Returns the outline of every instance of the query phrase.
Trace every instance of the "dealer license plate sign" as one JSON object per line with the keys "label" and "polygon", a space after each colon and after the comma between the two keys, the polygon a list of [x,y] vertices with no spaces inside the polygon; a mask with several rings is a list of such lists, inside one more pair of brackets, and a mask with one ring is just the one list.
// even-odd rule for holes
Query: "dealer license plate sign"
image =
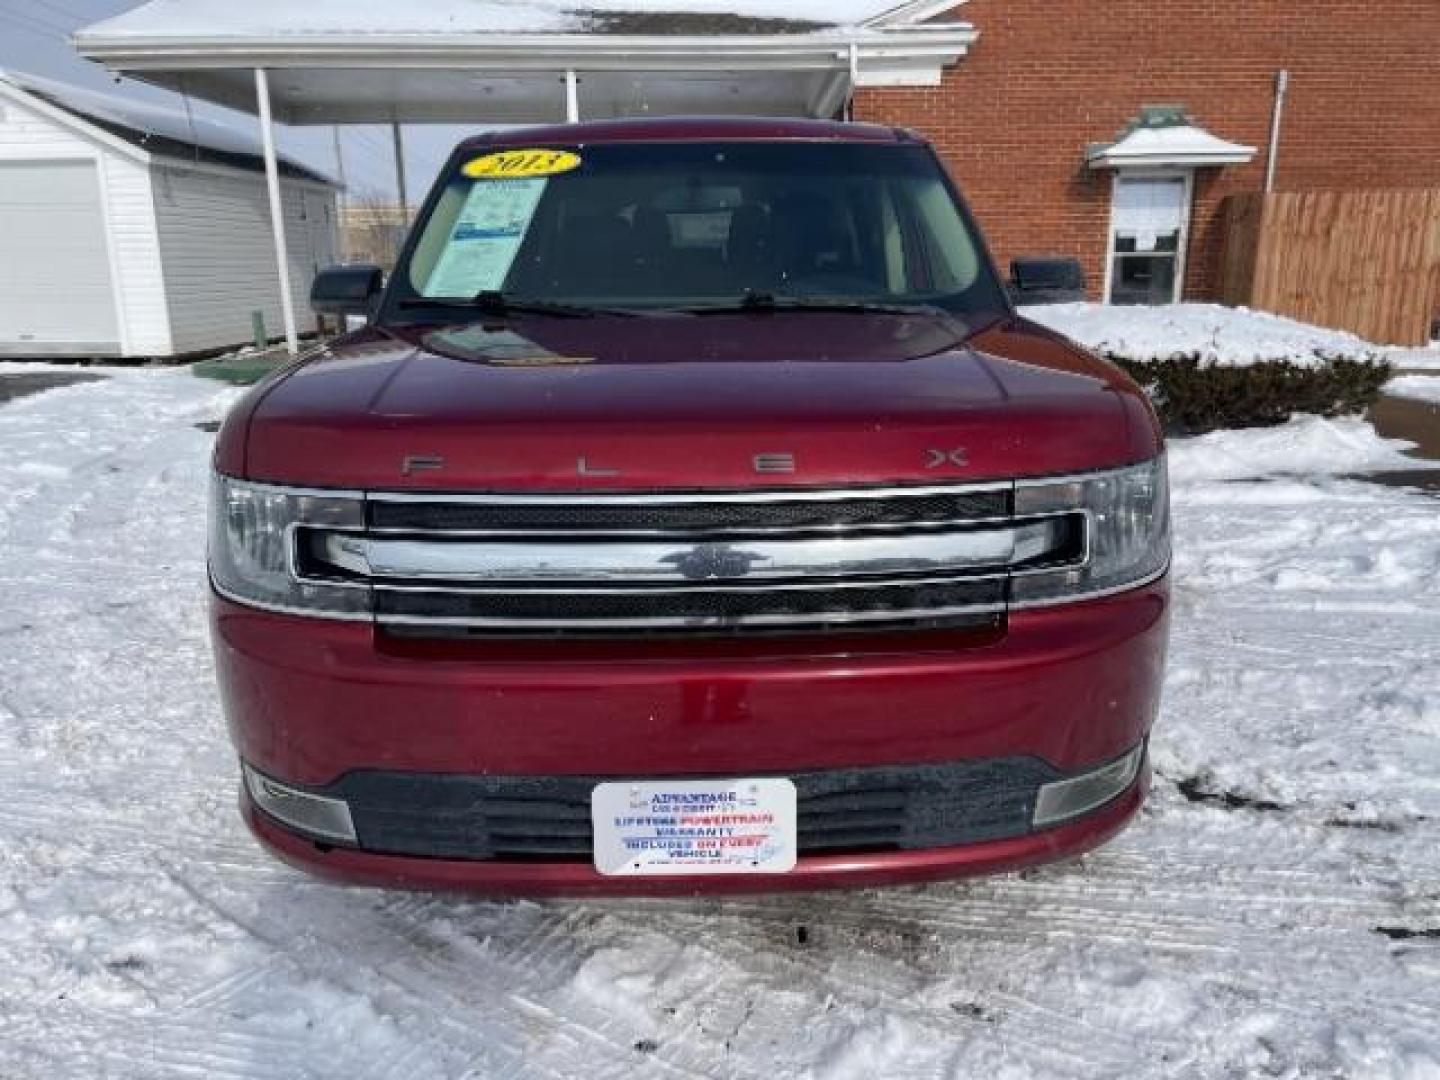
{"label": "dealer license plate sign", "polygon": [[728,780],[619,782],[598,784],[591,795],[595,866],[602,875],[622,876],[781,873],[793,869],[797,859],[796,788],[789,779],[764,778]]}

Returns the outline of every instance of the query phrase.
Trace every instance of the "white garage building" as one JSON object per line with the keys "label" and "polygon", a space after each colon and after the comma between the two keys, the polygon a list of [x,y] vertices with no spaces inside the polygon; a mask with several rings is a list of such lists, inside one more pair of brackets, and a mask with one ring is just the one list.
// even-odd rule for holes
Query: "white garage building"
{"label": "white garage building", "polygon": [[[172,357],[223,348],[252,340],[252,312],[261,311],[268,332],[277,336],[284,327],[260,142],[216,122],[27,75],[0,71],[0,356]],[[336,186],[329,179],[282,158],[279,165],[288,249],[288,273],[294,295],[304,296],[317,269],[336,261]]]}

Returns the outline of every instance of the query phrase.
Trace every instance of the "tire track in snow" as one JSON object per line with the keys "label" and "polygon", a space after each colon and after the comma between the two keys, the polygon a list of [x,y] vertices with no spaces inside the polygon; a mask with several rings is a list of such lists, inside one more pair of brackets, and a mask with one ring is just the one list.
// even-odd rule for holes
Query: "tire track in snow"
{"label": "tire track in snow", "polygon": [[[367,1052],[360,1061],[348,1062],[344,1044],[326,1043],[326,1070],[318,1075],[377,1080],[403,1075],[396,1070],[402,1061],[426,1056],[426,1052],[442,1045],[432,1033],[412,1031],[417,1018],[431,1011],[415,1008],[415,1003],[392,993],[381,972],[357,968],[351,963],[320,964],[315,935],[287,936],[283,924],[241,914],[208,894],[177,868],[168,867],[167,878],[196,903],[261,946],[265,957],[250,973],[241,972],[189,995],[176,1029],[202,1031],[217,1012],[248,1009],[267,996],[267,984],[291,972],[301,984],[331,986],[352,997],[411,1037],[393,1041],[382,1055]],[[227,1033],[237,1055],[252,1064],[285,1060],[290,1056],[280,1052],[291,1039],[265,1025],[248,1025],[242,1030]],[[313,1058],[318,1047],[308,1039],[305,1056]],[[192,1017],[191,1024],[184,1023],[183,1016]],[[254,1075],[242,1070],[236,1076]]]}
{"label": "tire track in snow", "polygon": [[[439,937],[412,919],[391,928],[398,940],[425,944],[418,956],[431,990],[441,989],[453,1006],[465,1012],[487,1006],[487,998],[465,993],[474,980],[465,973],[487,968],[507,990],[503,1001],[526,1018],[523,1025],[539,1031],[541,1047],[551,1048],[557,1040],[568,1040],[576,1047],[577,1061],[584,1061],[590,1076],[604,1076],[609,1068],[615,1076],[704,1077],[714,1075],[713,1066],[697,1068],[674,1063],[659,1055],[638,1058],[634,1047],[639,1035],[619,1031],[615,1018],[576,1000],[563,984],[581,963],[584,955],[575,927],[594,918],[581,906],[561,905],[538,907],[539,921],[516,947],[498,948],[494,936],[489,939],[491,947],[477,947],[471,936],[460,931],[447,919],[440,923],[449,932]],[[538,1059],[533,1045],[496,1076],[528,1076],[537,1065],[545,1075],[566,1076],[572,1067],[563,1061],[553,1065]],[[592,1055],[600,1051],[611,1059],[597,1061]]]}
{"label": "tire track in snow", "polygon": [[[555,988],[537,984],[528,953],[505,957],[490,950],[463,948],[459,937],[437,936],[431,923],[408,912],[409,898],[399,904],[399,919],[391,919],[391,902],[383,896],[360,913],[364,926],[356,925],[356,912],[346,903],[348,919],[304,918],[296,927],[277,919],[264,927],[215,903],[190,881],[176,877],[186,891],[277,953],[304,978],[333,982],[362,997],[394,1019],[422,1015],[439,1027],[425,1032],[420,1041],[443,1050],[447,1057],[465,1056],[486,1077],[536,1076],[564,1080],[572,1075],[568,1064],[550,1065],[536,1059],[536,1050],[558,1039],[571,1039],[591,1076],[603,1076],[610,1065],[615,1076],[700,1077],[714,1075],[713,1071],[678,1067],[658,1057],[639,1058],[628,1034],[614,1035],[611,1019],[584,1008],[561,1008],[541,996]],[[190,1002],[209,1012],[245,997],[255,980],[232,979],[199,992]],[[352,956],[356,932],[367,944],[366,973],[357,974]],[[563,930],[546,923],[537,928],[545,939],[564,940]],[[561,911],[561,924],[584,916],[578,911]],[[392,1076],[384,1063],[363,1076]],[[326,889],[320,906],[338,892]],[[507,1041],[504,1032],[526,1033]],[[485,1018],[477,1031],[475,1017]]]}
{"label": "tire track in snow", "polygon": [[[872,906],[851,914],[844,901],[826,906],[818,920],[869,928],[893,919],[897,924],[944,928],[1024,947],[1037,936],[1091,945],[1108,942],[1122,948],[1142,941],[1148,950],[1172,951],[1166,966],[1178,978],[1184,977],[1197,955],[1227,954],[1241,964],[1246,956],[1263,955],[1284,928],[1286,914],[1272,912],[1272,901],[1283,900],[1287,909],[1308,912],[1318,904],[1334,924],[1321,952],[1333,963],[1348,954],[1359,971],[1373,965],[1380,954],[1365,934],[1371,919],[1395,915],[1395,897],[1356,887],[1350,897],[1325,895],[1332,882],[1319,875],[1304,875],[1312,884],[1300,896],[1293,893],[1299,874],[1275,871],[1273,886],[1252,897],[1245,896],[1246,879],[1236,876],[1233,902],[1207,918],[1155,913],[1154,918],[1127,918],[1149,881],[1172,881],[1180,863],[1154,865],[1135,857],[1128,859],[1136,879],[1126,882],[1123,847],[1114,860],[1102,853],[1093,877],[1079,877],[1072,871],[1048,871],[1023,879],[1008,878],[975,885],[957,896],[949,887],[877,893]],[[1006,1038],[1022,1037],[1042,1057],[1056,1050],[1071,1050],[1076,1075],[1118,1064],[1140,1047],[1129,1031],[1107,1029],[1029,996],[991,991],[980,996],[1010,1005],[1004,1028]],[[1361,1022],[1403,1036],[1411,1024],[1434,1024],[1435,1009],[1418,1005],[1376,1012],[1363,988],[1339,1007]],[[1322,1015],[1337,1004],[1329,993],[1316,993],[1290,1005],[1295,1014]],[[1284,971],[1256,981],[1239,974],[1227,980],[1232,987],[1254,984],[1258,997],[1277,991],[1289,975]],[[768,900],[747,905],[752,912],[779,920],[816,917],[816,912],[797,914]],[[807,966],[810,976],[826,979],[830,992],[860,992],[826,969],[824,960]],[[893,1009],[904,988],[869,983],[864,988]],[[1184,867],[1199,877],[1213,878],[1218,859],[1202,859]],[[1173,940],[1158,939],[1155,930],[1186,925],[1191,933]],[[1312,958],[1294,966],[1300,983]],[[1184,900],[1184,888],[1169,889],[1171,902]],[[1023,893],[1025,924],[1015,925]],[[1114,1054],[1096,1054],[1108,1041]],[[709,920],[717,914],[709,911],[695,918]],[[1171,1039],[1168,1044],[1178,1053],[1181,1044]],[[1153,1051],[1156,1037],[1148,1035],[1147,1044]],[[1064,1068],[1065,1062],[1052,1060],[1051,1067]],[[1268,923],[1257,915],[1276,914]],[[1308,925],[1307,934],[1322,929]]]}
{"label": "tire track in snow", "polygon": [[[956,1007],[969,1001],[947,1002],[943,1011],[935,1009],[933,1000],[951,979],[940,942],[923,943],[933,951],[922,975],[904,964],[915,956],[901,958],[878,950],[874,939],[888,937],[897,943],[914,937],[921,926],[921,936],[934,937],[906,906],[882,892],[875,892],[861,910],[850,910],[846,902],[807,901],[796,910],[783,901],[725,901],[721,909],[668,915],[693,933],[701,949],[743,972],[754,955],[766,949],[769,965],[784,969],[778,974],[768,973],[777,984],[800,984],[851,1006],[859,1014],[881,1009],[886,1017],[900,1018],[910,1027],[914,1041],[934,1051],[907,1070],[888,1060],[886,1076],[902,1077],[947,1074],[953,1053],[975,1029]],[[1120,1067],[1133,1058],[1134,1040],[1125,1034],[1079,1025],[1066,1016],[1063,1023],[1028,1023],[1025,1013],[1036,1008],[1017,994],[1009,996],[1012,1013],[989,1019],[1008,1042],[1025,1046],[1033,1060],[1044,1060],[1062,1075],[1089,1076]],[[821,949],[811,946],[774,950],[786,930],[802,922],[830,943]],[[769,1034],[763,1024],[750,1041],[763,1043]],[[992,986],[978,996],[987,1001],[1000,999]],[[643,911],[633,913],[637,930],[647,925]],[[965,903],[964,896],[952,896],[952,903]],[[716,922],[728,932],[716,932]]]}

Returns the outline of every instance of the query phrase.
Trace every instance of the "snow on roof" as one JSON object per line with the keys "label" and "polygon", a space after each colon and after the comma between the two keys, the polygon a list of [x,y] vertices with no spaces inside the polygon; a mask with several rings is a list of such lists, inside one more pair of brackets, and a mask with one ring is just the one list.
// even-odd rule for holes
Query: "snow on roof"
{"label": "snow on roof", "polygon": [[856,85],[938,86],[944,70],[965,55],[978,33],[968,21],[930,21],[962,0],[408,0],[150,0],[128,12],[76,31],[73,41],[81,55],[135,78],[242,111],[259,108],[249,82],[251,68],[285,72],[270,85],[271,113],[285,123],[473,123],[478,112],[491,123],[539,122],[557,115],[555,77],[568,70],[583,74],[581,115],[625,115],[632,112],[832,115],[839,107],[853,66]]}
{"label": "snow on roof", "polygon": [[[32,74],[0,69],[0,81],[40,98],[72,115],[90,121],[150,152],[169,158],[193,158],[198,149],[200,159],[252,169],[262,167],[263,149],[259,139],[222,123],[200,116],[188,116],[184,111],[76,86]],[[330,182],[329,178],[283,155],[277,155],[285,173]]]}
{"label": "snow on roof", "polygon": [[600,32],[647,34],[686,33],[794,33],[857,25],[902,6],[899,0],[684,0],[417,0],[402,5],[385,0],[310,0],[302,5],[289,0],[250,0],[240,5],[231,0],[150,0],[132,10],[84,28],[83,35],[116,38],[310,36],[387,34],[579,33]]}

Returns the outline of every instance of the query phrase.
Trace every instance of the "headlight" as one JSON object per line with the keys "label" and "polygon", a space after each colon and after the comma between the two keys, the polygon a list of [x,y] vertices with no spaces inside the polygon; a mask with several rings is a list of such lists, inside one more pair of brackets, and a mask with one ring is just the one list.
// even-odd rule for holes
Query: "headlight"
{"label": "headlight", "polygon": [[1012,606],[1021,607],[1084,599],[1135,587],[1162,576],[1171,560],[1167,464],[1163,454],[1150,462],[1123,469],[1068,478],[1016,484],[1015,516],[1077,511],[1085,515],[1086,556],[1082,564],[1069,568],[1017,572],[1012,583]]}
{"label": "headlight", "polygon": [[209,564],[211,579],[217,591],[230,600],[270,610],[336,618],[368,618],[372,607],[369,587],[363,583],[301,580],[297,572],[298,532],[307,527],[364,530],[364,504],[360,495],[286,489],[238,481],[222,475],[213,476],[210,515]]}

